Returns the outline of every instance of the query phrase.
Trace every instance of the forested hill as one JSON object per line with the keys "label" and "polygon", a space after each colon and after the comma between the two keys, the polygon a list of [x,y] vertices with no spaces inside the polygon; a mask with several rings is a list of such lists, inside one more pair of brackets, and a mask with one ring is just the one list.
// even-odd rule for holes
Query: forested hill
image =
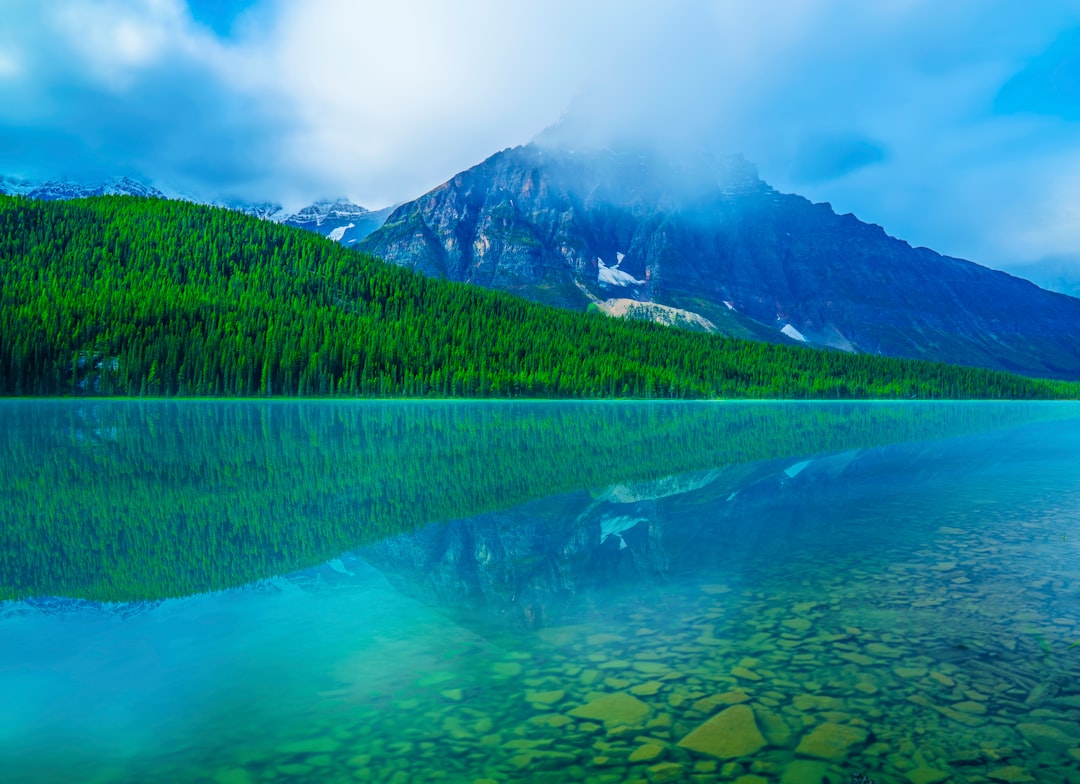
{"label": "forested hill", "polygon": [[1079,397],[1080,386],[970,368],[756,343],[545,307],[505,294],[428,278],[344,248],[309,233],[223,210],[183,202],[106,196],[60,203],[0,196],[0,394],[19,395],[333,396],[802,397]]}

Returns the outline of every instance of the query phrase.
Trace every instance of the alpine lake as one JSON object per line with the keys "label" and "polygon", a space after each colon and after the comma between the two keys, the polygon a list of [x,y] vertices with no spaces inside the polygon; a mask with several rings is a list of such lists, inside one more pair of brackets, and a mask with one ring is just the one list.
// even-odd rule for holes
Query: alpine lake
{"label": "alpine lake", "polygon": [[491,782],[736,782],[740,784],[847,784],[857,773],[878,784],[1080,782],[1080,403],[657,403],[13,400],[0,403],[0,782],[199,782],[203,784]]}

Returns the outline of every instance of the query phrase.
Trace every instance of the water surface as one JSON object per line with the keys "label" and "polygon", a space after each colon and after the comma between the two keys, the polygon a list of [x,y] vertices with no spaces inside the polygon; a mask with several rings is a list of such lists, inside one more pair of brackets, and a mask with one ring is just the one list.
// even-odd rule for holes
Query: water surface
{"label": "water surface", "polygon": [[1080,781],[1080,645],[1080,456],[1080,407],[1069,404],[934,404],[96,403],[50,401],[0,404],[0,592],[0,769],[3,781],[268,781],[637,781],[845,782],[856,771],[883,782]]}

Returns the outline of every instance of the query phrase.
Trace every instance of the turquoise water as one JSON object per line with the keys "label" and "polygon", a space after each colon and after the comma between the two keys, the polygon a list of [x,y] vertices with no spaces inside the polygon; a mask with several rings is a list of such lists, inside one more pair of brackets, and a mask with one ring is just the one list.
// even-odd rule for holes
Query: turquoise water
{"label": "turquoise water", "polygon": [[879,782],[1080,782],[1080,645],[1080,552],[1080,407],[1072,404],[650,404],[80,403],[54,402],[0,404],[2,593],[0,637],[0,780],[17,782],[628,781],[846,782],[857,771]]}

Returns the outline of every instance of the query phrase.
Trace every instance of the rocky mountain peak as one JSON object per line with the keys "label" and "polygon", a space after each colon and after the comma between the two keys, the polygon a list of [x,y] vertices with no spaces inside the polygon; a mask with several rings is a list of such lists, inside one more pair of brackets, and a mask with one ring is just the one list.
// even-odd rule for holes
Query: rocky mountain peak
{"label": "rocky mountain peak", "polygon": [[760,179],[755,167],[742,156],[717,156],[695,151],[659,151],[640,147],[583,148],[536,143],[501,151],[392,213],[381,228],[360,243],[362,249],[426,274],[504,290],[561,307],[598,310],[703,327],[734,336],[998,368],[1051,377],[1080,378],[1080,347],[1070,338],[1080,326],[1080,300],[1041,290],[1029,282],[904,243],[877,227],[793,194],[781,194]]}

